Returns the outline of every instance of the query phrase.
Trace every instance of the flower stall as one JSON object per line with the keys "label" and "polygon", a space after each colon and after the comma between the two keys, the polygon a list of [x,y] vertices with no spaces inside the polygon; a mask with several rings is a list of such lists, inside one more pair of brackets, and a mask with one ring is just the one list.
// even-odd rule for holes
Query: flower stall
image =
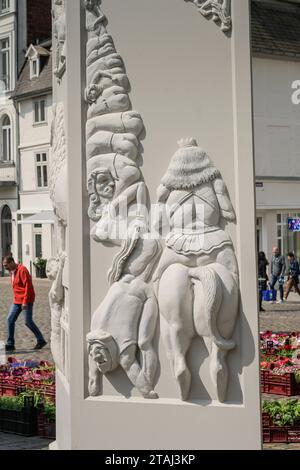
{"label": "flower stall", "polygon": [[275,333],[268,331],[260,334],[261,364],[261,391],[264,393],[291,396],[300,394],[300,335],[298,332],[288,333]]}
{"label": "flower stall", "polygon": [[29,361],[19,362],[14,358],[9,358],[6,364],[0,365],[0,430],[4,432],[9,432],[26,436],[38,435],[42,437],[55,438],[55,369],[53,365],[46,361]]}

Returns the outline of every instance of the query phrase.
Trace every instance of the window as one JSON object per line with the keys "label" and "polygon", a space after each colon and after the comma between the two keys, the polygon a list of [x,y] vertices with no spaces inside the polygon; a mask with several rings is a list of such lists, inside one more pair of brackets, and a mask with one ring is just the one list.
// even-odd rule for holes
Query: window
{"label": "window", "polygon": [[39,59],[37,58],[35,59],[31,59],[30,62],[30,78],[32,79],[38,77],[40,72]]}
{"label": "window", "polygon": [[37,123],[41,123],[46,121],[46,102],[44,98],[43,100],[35,101],[34,104],[34,122]]}
{"label": "window", "polygon": [[9,118],[6,114],[2,119],[1,134],[1,160],[4,161],[10,161],[11,159],[11,123]]}
{"label": "window", "polygon": [[48,167],[47,154],[45,153],[39,153],[37,154],[36,155],[36,165],[37,183],[37,187],[40,188],[47,188],[48,186]]}
{"label": "window", "polygon": [[5,90],[9,90],[10,86],[10,43],[9,38],[5,38],[7,39],[1,39],[0,42],[0,50],[1,54],[0,65],[1,68],[0,79],[2,83]]}
{"label": "window", "polygon": [[1,13],[4,13],[9,12],[10,8],[10,0],[1,0],[0,6],[1,8]]}

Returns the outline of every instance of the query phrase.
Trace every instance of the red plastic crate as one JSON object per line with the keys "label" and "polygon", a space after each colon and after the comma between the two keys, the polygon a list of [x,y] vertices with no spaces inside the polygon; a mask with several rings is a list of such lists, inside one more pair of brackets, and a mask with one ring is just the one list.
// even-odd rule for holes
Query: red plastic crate
{"label": "red plastic crate", "polygon": [[273,426],[263,428],[263,443],[296,443],[300,442],[300,426],[287,426],[283,427]]}
{"label": "red plastic crate", "polygon": [[289,396],[297,395],[299,392],[299,386],[296,381],[293,373],[287,373],[283,375],[277,375],[273,374],[267,370],[261,370],[261,390],[263,393],[280,395]]}
{"label": "red plastic crate", "polygon": [[15,384],[2,382],[1,389],[1,394],[4,396],[16,396],[17,394],[17,387]]}

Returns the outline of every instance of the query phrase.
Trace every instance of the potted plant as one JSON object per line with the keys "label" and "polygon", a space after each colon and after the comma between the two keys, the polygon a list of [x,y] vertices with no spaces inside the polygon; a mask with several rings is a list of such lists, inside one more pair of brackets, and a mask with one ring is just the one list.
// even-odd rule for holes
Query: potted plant
{"label": "potted plant", "polygon": [[46,259],[41,256],[37,257],[34,263],[33,263],[36,269],[36,276],[39,278],[46,278],[46,271],[47,259]]}

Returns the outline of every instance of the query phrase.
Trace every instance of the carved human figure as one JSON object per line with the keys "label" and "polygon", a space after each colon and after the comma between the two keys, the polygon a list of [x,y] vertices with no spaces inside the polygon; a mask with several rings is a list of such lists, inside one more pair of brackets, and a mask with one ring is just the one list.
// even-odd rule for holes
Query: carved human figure
{"label": "carved human figure", "polygon": [[54,36],[56,40],[56,50],[55,61],[54,74],[60,81],[66,69],[66,30],[65,9],[64,0],[54,0],[53,5],[53,26]]}
{"label": "carved human figure", "polygon": [[[158,202],[166,210],[171,228],[166,238],[166,245],[154,277],[161,316],[162,333],[175,376],[179,384],[182,400],[188,400],[191,383],[191,374],[185,359],[193,338],[197,335],[203,337],[210,352],[210,370],[219,401],[225,401],[228,380],[227,353],[236,346],[231,338],[235,326],[239,302],[239,283],[237,262],[230,237],[221,227],[221,218],[231,222],[235,220],[235,214],[224,183],[219,172],[206,153],[201,150],[194,139],[180,142],[180,148],[174,155],[158,190]],[[173,288],[170,296],[170,284]]]}
{"label": "carved human figure", "polygon": [[[157,357],[152,342],[154,336],[158,314],[157,300],[151,287],[140,279],[130,275],[126,275],[122,279],[111,286],[105,298],[92,317],[91,331],[87,336],[89,359],[89,393],[93,396],[101,395],[101,375],[112,371],[120,365],[126,373],[131,382],[145,398],[159,398],[153,389],[153,381],[157,366]],[[138,350],[142,356],[141,365],[138,358]]]}
{"label": "carved human figure", "polygon": [[66,257],[66,253],[62,252],[55,258],[50,258],[47,263],[46,269],[46,273],[49,280],[53,281],[49,294],[49,302],[51,313],[51,351],[55,364],[62,371],[63,358],[61,356],[62,351],[61,342],[61,318],[64,305],[64,298],[63,273],[64,266]]}
{"label": "carved human figure", "polygon": [[102,0],[84,0],[84,5],[87,11],[86,17],[86,21],[87,29],[90,33],[94,33],[96,35],[100,34],[102,23],[106,22],[106,18],[103,14],[100,7]]}

